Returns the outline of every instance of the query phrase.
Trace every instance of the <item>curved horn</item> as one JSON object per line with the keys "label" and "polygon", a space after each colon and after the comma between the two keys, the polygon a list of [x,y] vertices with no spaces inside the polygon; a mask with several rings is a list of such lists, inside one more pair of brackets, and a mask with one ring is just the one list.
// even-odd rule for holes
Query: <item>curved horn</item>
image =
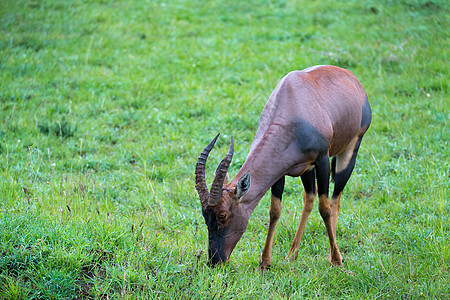
{"label": "curved horn", "polygon": [[233,137],[231,137],[231,144],[227,155],[221,162],[218,167],[216,171],[216,175],[212,184],[210,191],[211,194],[209,200],[209,205],[212,206],[217,205],[220,201],[222,197],[222,191],[223,183],[227,173],[229,167],[231,163],[234,151],[234,146]]}
{"label": "curved horn", "polygon": [[200,155],[197,162],[195,171],[196,179],[196,188],[201,201],[202,209],[205,210],[209,200],[209,194],[206,183],[205,176],[205,168],[207,159],[210,152],[214,146],[220,134],[219,132],[216,136],[203,151]]}

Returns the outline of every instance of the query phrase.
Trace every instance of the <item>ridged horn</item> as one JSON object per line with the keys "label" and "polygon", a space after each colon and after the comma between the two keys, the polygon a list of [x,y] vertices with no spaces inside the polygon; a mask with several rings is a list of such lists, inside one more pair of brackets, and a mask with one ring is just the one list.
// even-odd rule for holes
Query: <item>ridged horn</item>
{"label": "ridged horn", "polygon": [[234,151],[234,144],[233,137],[231,137],[231,142],[229,150],[226,156],[221,162],[218,167],[216,171],[216,175],[213,182],[210,190],[209,205],[214,206],[218,204],[221,200],[222,196],[222,191],[224,180],[226,176],[228,170],[231,163]]}
{"label": "ridged horn", "polygon": [[219,132],[216,136],[203,151],[200,155],[197,162],[195,171],[196,179],[196,187],[201,203],[202,209],[205,210],[208,204],[210,195],[209,194],[205,178],[205,171],[206,163],[208,156],[210,152],[214,146],[220,134]]}

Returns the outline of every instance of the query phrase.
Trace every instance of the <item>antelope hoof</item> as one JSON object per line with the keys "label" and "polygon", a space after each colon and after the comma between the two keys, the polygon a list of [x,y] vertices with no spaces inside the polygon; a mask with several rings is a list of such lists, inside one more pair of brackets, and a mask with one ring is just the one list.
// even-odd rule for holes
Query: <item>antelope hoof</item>
{"label": "antelope hoof", "polygon": [[341,261],[331,261],[332,265],[336,267],[342,267],[343,265]]}
{"label": "antelope hoof", "polygon": [[293,253],[289,252],[285,259],[290,261],[292,263],[296,261],[298,257],[298,250]]}
{"label": "antelope hoof", "polygon": [[269,270],[270,269],[270,265],[267,265],[262,261],[261,260],[257,269],[257,271],[262,272],[262,273]]}
{"label": "antelope hoof", "polygon": [[342,257],[338,251],[337,255],[334,256],[336,257],[332,257],[331,252],[328,259],[333,266],[337,267],[341,267],[344,265],[342,264],[343,260]]}

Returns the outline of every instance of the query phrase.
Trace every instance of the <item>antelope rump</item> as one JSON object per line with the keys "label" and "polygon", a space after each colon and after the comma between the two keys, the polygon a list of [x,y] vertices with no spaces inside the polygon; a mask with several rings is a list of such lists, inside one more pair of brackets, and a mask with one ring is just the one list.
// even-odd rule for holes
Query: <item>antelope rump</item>
{"label": "antelope rump", "polygon": [[[206,160],[219,135],[214,138],[201,154],[196,165],[196,186],[200,199],[203,215],[208,229],[209,247],[208,251],[210,262],[214,265],[228,260],[234,248],[246,229],[250,216],[264,194],[271,188],[270,222],[266,241],[259,265],[262,271],[270,265],[275,228],[281,212],[281,202],[286,176],[301,177],[304,188],[303,207],[299,225],[288,255],[292,261],[296,259],[303,232],[317,193],[319,200],[319,212],[324,222],[328,235],[330,244],[329,261],[336,266],[342,266],[342,258],[336,242],[336,224],[340,206],[340,197],[355,165],[357,153],[363,136],[369,127],[372,118],[370,106],[365,92],[360,82],[350,71],[334,66],[315,66],[303,70],[290,72],[278,84],[270,96],[261,114],[257,131],[246,160],[234,179],[228,182],[227,171],[231,163],[234,150],[233,137],[228,153],[218,166],[209,192],[205,180]],[[330,173],[335,183],[333,192],[329,200],[329,183]]]}

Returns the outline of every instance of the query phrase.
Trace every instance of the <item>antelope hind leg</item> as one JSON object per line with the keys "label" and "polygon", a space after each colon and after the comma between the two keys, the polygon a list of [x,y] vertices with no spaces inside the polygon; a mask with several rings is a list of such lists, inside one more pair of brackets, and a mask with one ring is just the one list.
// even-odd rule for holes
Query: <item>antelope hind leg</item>
{"label": "antelope hind leg", "polygon": [[[356,162],[356,158],[362,138],[360,137],[354,140],[347,149],[347,150],[333,158],[335,168],[332,172],[335,181],[335,185],[330,205],[331,211],[330,218],[331,230],[335,241],[337,237],[336,231],[337,219],[339,212],[342,192],[350,177]],[[336,266],[342,266],[342,257],[336,245],[335,247],[331,246],[329,257],[329,261]]]}

